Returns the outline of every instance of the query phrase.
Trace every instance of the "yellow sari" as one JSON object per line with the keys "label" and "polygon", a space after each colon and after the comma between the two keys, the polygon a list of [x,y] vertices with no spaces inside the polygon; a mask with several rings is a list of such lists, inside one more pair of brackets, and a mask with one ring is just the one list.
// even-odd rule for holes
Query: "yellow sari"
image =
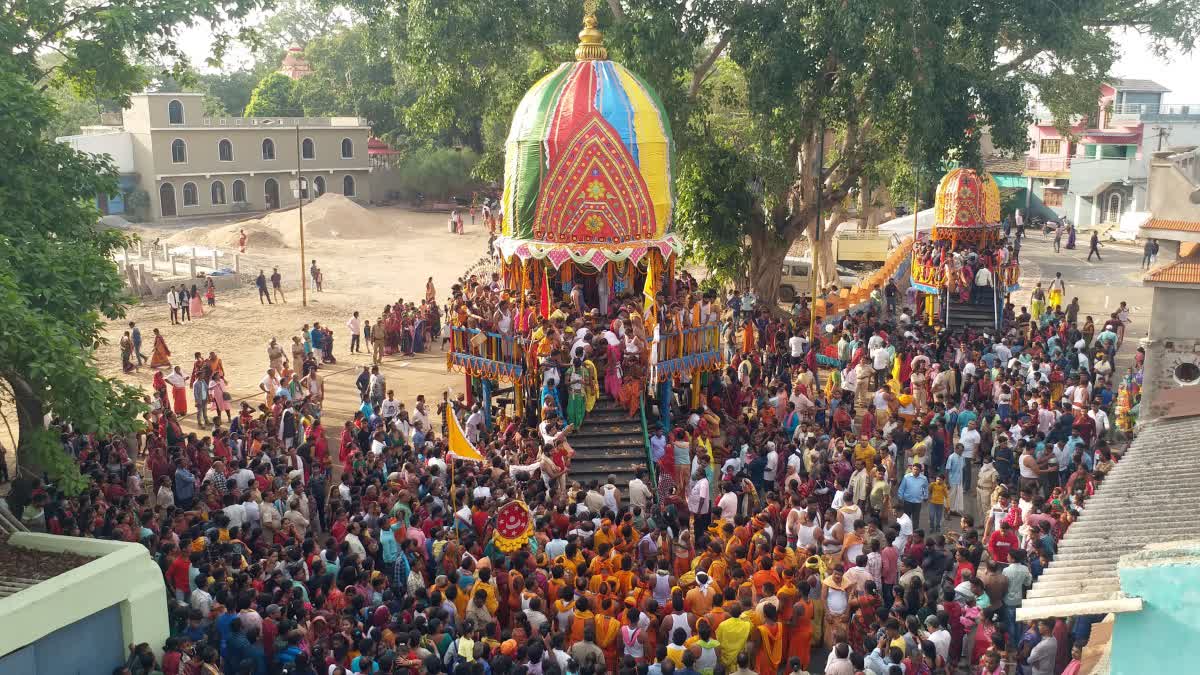
{"label": "yellow sari", "polygon": [[720,658],[728,673],[737,669],[737,657],[745,647],[751,632],[755,627],[750,618],[752,611],[744,611],[739,617],[726,619],[719,624],[716,634],[716,638],[720,644]]}

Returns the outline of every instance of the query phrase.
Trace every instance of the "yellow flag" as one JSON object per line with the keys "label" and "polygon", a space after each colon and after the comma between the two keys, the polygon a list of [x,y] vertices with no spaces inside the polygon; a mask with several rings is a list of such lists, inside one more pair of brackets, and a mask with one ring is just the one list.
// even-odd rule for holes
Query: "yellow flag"
{"label": "yellow flag", "polygon": [[449,451],[457,458],[483,462],[484,458],[467,439],[459,424],[457,419],[453,412],[452,404],[447,401],[446,406]]}
{"label": "yellow flag", "polygon": [[644,296],[644,304],[643,319],[647,332],[652,332],[657,319],[656,301],[657,278],[655,260],[651,255],[647,262],[647,273],[643,292]]}

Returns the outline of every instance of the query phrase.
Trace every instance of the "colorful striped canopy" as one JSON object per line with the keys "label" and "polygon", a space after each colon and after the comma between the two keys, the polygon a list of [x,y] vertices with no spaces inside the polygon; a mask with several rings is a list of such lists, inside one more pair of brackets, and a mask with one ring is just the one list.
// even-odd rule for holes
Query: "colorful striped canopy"
{"label": "colorful striped canopy", "polygon": [[502,235],[510,244],[522,241],[616,249],[663,240],[671,228],[673,199],[671,165],[672,142],[668,117],[655,92],[640,78],[619,64],[604,60],[586,60],[562,64],[532,87],[516,109],[506,145]]}

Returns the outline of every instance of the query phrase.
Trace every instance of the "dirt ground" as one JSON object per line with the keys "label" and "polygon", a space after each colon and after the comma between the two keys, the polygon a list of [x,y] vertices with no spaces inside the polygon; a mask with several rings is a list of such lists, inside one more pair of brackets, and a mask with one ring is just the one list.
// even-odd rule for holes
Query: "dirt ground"
{"label": "dirt ground", "polygon": [[[195,351],[216,351],[224,363],[234,404],[243,399],[261,402],[258,384],[268,367],[266,351],[269,340],[275,337],[290,355],[291,338],[304,324],[316,321],[333,328],[336,364],[322,367],[326,390],[325,412],[337,426],[359,405],[354,381],[364,364],[370,364],[369,354],[350,354],[347,322],[354,311],[373,323],[386,304],[423,298],[426,279],[432,276],[441,302],[448,296],[451,285],[483,256],[488,238],[480,217],[473,228],[467,215],[466,235],[450,235],[446,228],[447,214],[414,212],[396,208],[371,209],[396,227],[391,236],[365,239],[306,239],[303,275],[314,258],[324,275],[323,293],[309,288],[307,308],[301,305],[301,258],[298,248],[256,250],[251,246],[242,257],[242,272],[248,278],[243,289],[217,295],[215,308],[205,308],[204,316],[172,327],[165,301],[148,300],[129,309],[128,320],[136,321],[144,337],[143,351],[148,358],[152,350],[152,328],[160,329],[172,354],[172,361],[189,374]],[[447,387],[462,391],[463,377],[446,373],[444,354],[436,343],[429,351],[412,358],[386,357],[383,366],[388,385],[410,408],[418,393],[438,399]],[[103,373],[149,389],[154,372],[147,366],[127,375],[121,372],[118,343],[125,324],[111,324],[105,334],[110,343],[96,354]],[[270,276],[273,266],[280,267],[287,303],[260,304],[252,278],[262,268]],[[146,231],[149,236],[178,234],[178,228]],[[197,431],[194,413],[184,427]],[[194,412],[189,395],[189,412]]]}

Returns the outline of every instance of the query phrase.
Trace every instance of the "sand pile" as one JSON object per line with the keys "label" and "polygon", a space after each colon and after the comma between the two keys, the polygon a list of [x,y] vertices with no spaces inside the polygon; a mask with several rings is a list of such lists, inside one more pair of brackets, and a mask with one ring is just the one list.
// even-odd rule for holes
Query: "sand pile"
{"label": "sand pile", "polygon": [[[341,195],[327,193],[303,206],[305,236],[313,238],[331,238],[362,239],[383,236],[391,233],[392,227],[372,211]],[[278,233],[287,247],[299,247],[299,208],[269,214],[256,221],[250,221],[247,225],[256,224]]]}
{"label": "sand pile", "polygon": [[[272,212],[260,218],[213,228],[200,227],[183,230],[166,240],[173,245],[200,245],[223,249],[237,248],[241,229],[247,233],[247,249],[294,248],[299,246],[299,231],[300,213],[298,208]],[[303,205],[305,238],[326,238],[363,239],[386,236],[394,230],[394,226],[370,210],[341,195],[328,193]]]}
{"label": "sand pile", "polygon": [[202,246],[227,251],[237,251],[241,230],[245,230],[247,237],[247,249],[274,249],[286,246],[279,232],[266,228],[255,220],[214,227],[196,227],[183,230],[166,239],[167,243],[172,246]]}

